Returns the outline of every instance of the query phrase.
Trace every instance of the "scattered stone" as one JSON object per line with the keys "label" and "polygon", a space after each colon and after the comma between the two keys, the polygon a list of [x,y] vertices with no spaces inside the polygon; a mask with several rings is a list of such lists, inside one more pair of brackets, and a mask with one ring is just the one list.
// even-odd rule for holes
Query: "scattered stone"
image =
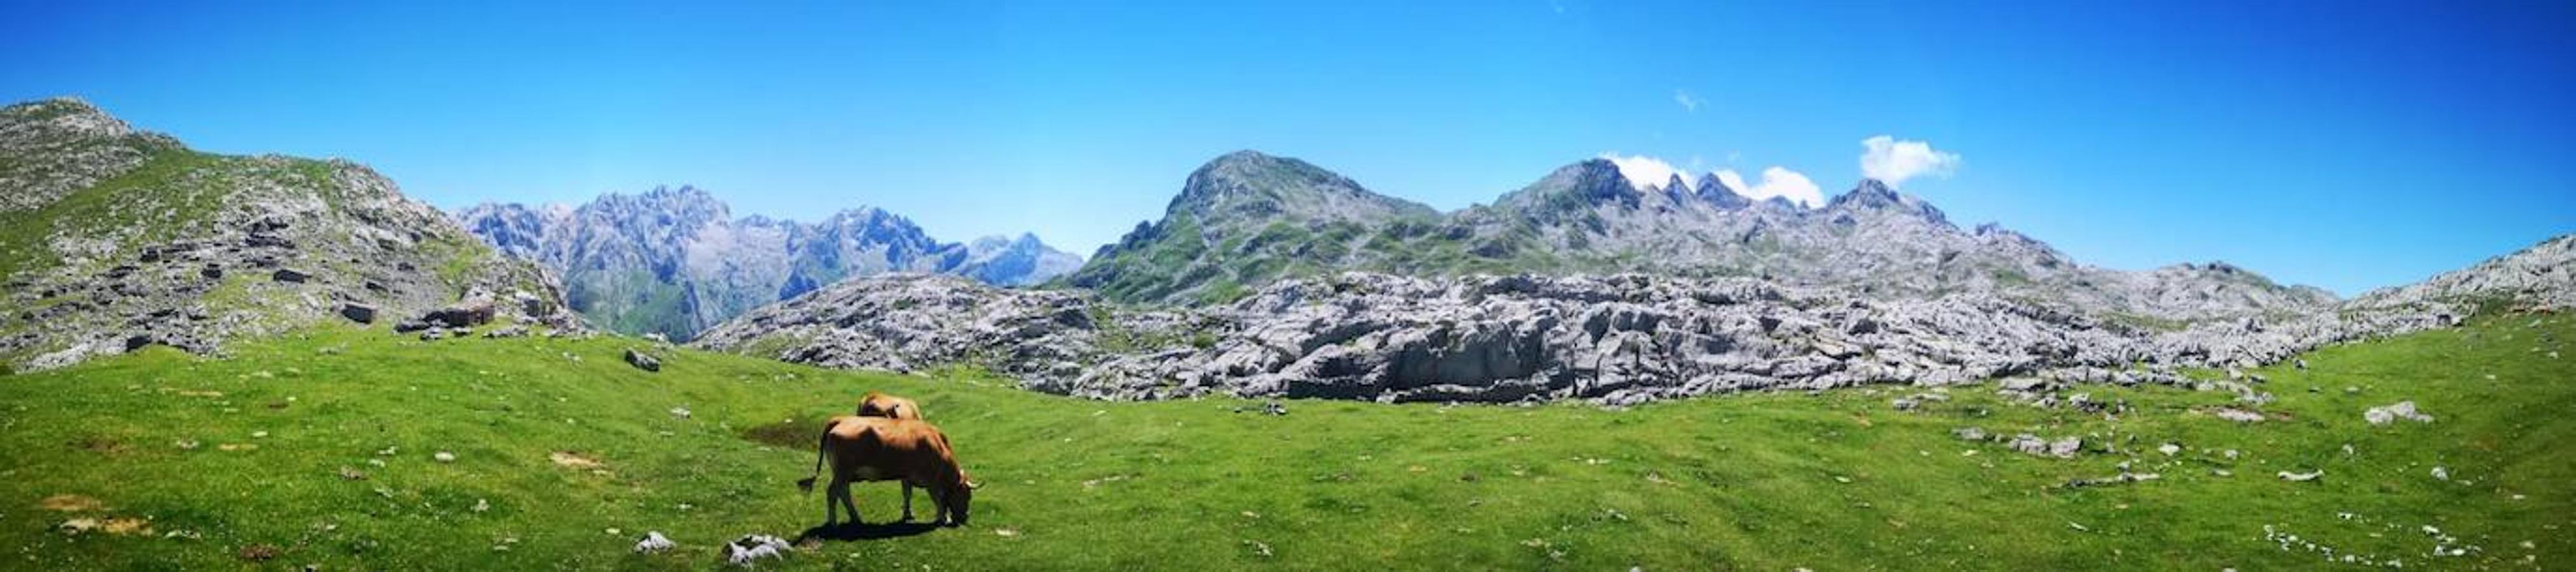
{"label": "scattered stone", "polygon": [[2294,365],[2297,370],[2305,370],[2309,369],[2309,363],[2303,358],[2294,359]]}
{"label": "scattered stone", "polygon": [[475,504],[470,510],[473,512],[480,513],[488,511],[490,508],[489,502],[485,499],[478,498]]}
{"label": "scattered stone", "polygon": [[2080,450],[2082,442],[2081,437],[2071,436],[2052,441],[2031,434],[2019,434],[2006,444],[2010,448],[2030,455],[2063,458],[2071,458]]}
{"label": "scattered stone", "polygon": [[2430,423],[2435,419],[2431,416],[2419,412],[2412,401],[2402,401],[2391,405],[2371,408],[2365,411],[2365,420],[2373,425],[2385,425],[2399,419]]}
{"label": "scattered stone", "polygon": [[525,337],[530,334],[530,329],[523,325],[512,325],[506,327],[494,329],[483,334],[483,337],[495,339],[502,338],[514,338]]}
{"label": "scattered stone", "polygon": [[67,535],[77,535],[98,529],[101,525],[101,521],[96,518],[84,517],[69,519],[58,525],[57,529]]}
{"label": "scattered stone", "polygon": [[728,563],[747,567],[764,558],[782,558],[791,547],[789,543],[777,537],[763,534],[755,534],[742,537],[728,543],[725,549],[725,557]]}
{"label": "scattered stone", "polygon": [[2215,416],[2225,420],[2241,423],[2249,423],[2260,422],[2265,419],[2263,414],[2231,408],[2218,408],[2211,413]]}
{"label": "scattered stone", "polygon": [[457,457],[453,453],[446,451],[438,451],[434,453],[433,458],[436,462],[446,463],[455,461]]}
{"label": "scattered stone", "polygon": [[2430,472],[2432,477],[2438,480],[2446,481],[2450,480],[2450,475],[2444,466],[2434,466]]}
{"label": "scattered stone", "polygon": [[690,418],[692,414],[691,410],[683,406],[675,406],[669,410],[669,413],[675,417],[685,419]]}
{"label": "scattered stone", "polygon": [[2167,443],[2159,446],[2157,450],[2164,455],[2169,457],[2178,454],[2182,447],[2172,443]]}
{"label": "scattered stone", "polygon": [[2284,480],[2294,482],[2305,482],[2317,480],[2324,474],[2322,470],[2318,470],[2304,473],[2295,473],[2288,471],[2281,471],[2277,473],[2278,477]]}
{"label": "scattered stone", "polygon": [[658,531],[648,531],[647,535],[635,543],[633,552],[640,553],[650,553],[659,552],[673,548],[677,545]]}
{"label": "scattered stone", "polygon": [[2105,485],[2130,483],[2157,480],[2161,475],[2154,473],[2134,473],[2123,471],[2117,475],[2106,477],[2074,479],[2068,482],[2066,488],[2080,488]]}
{"label": "scattered stone", "polygon": [[1987,433],[1981,428],[1977,427],[1965,427],[1952,430],[1954,436],[1962,440],[1973,441],[1983,441],[1988,437]]}
{"label": "scattered stone", "polygon": [[632,348],[627,348],[624,353],[624,361],[635,367],[650,372],[657,372],[662,368],[659,360],[651,356],[638,351]]}
{"label": "scattered stone", "polygon": [[368,477],[365,473],[354,468],[343,466],[338,469],[339,476],[345,480],[364,480]]}
{"label": "scattered stone", "polygon": [[288,268],[281,268],[272,273],[272,277],[274,281],[287,283],[305,283],[311,279],[312,275],[308,273],[294,269]]}

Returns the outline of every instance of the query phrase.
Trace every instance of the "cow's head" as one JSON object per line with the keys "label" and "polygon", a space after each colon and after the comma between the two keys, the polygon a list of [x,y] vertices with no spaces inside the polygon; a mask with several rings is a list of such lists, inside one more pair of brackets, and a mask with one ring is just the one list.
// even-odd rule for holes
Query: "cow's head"
{"label": "cow's head", "polygon": [[968,522],[972,496],[974,491],[980,488],[980,483],[973,480],[961,469],[958,473],[958,486],[953,487],[952,494],[953,504],[947,507],[949,510],[950,524],[954,526],[965,526]]}

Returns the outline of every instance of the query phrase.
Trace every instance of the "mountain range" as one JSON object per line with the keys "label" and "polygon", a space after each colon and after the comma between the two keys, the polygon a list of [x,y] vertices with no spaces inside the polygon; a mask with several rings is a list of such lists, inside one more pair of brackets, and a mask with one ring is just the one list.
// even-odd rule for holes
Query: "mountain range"
{"label": "mountain range", "polygon": [[949,273],[1004,287],[1040,283],[1078,268],[1083,259],[1049,247],[1034,236],[988,237],[964,243],[938,242],[907,218],[873,207],[844,210],[811,224],[759,216],[733,217],[729,206],[702,189],[660,187],[640,194],[606,194],[580,206],[485,203],[459,211],[454,217],[475,235],[508,254],[536,262],[562,275],[571,307],[603,328],[630,334],[655,333],[680,341],[747,310],[805,293],[848,277],[896,272]]}
{"label": "mountain range", "polygon": [[1710,175],[1693,186],[1677,176],[1660,183],[1631,181],[1608,159],[1591,159],[1567,165],[1489,203],[1445,213],[1420,204],[1374,193],[1345,177],[1296,159],[1243,151],[1220,156],[1193,172],[1159,221],[1143,223],[1064,281],[1117,301],[1172,303],[1225,302],[1279,279],[1351,270],[1421,275],[1636,272],[1681,277],[1756,277],[1793,285],[1849,288],[1864,294],[1926,298],[1962,292],[1984,292],[2060,302],[2144,320],[2194,320],[2332,304],[2333,294],[2313,287],[2279,285],[2255,273],[2225,263],[2179,264],[2142,272],[2084,266],[2044,243],[1992,223],[1962,230],[1930,203],[1867,178],[1821,207],[1808,208],[1780,199],[1752,201]]}

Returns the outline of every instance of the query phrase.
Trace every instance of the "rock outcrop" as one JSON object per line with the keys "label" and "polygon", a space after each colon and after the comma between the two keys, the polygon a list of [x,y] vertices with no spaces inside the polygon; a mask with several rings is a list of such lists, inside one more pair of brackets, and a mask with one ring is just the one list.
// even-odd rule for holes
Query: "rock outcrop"
{"label": "rock outcrop", "polygon": [[167,136],[137,131],[83,101],[56,99],[0,108],[0,249],[0,279],[6,282],[6,313],[0,313],[0,360],[17,369],[45,369],[155,344],[201,353],[219,352],[225,341],[328,321],[368,323],[384,312],[408,316],[470,297],[516,295],[538,302],[509,312],[514,319],[575,328],[552,278],[533,265],[498,256],[433,208],[405,197],[386,178],[354,162],[274,156],[223,156],[192,151]]}
{"label": "rock outcrop", "polygon": [[459,212],[454,216],[474,234],[512,256],[534,261],[564,276],[572,308],[604,328],[631,334],[658,333],[680,341],[747,310],[791,297],[847,277],[897,272],[942,272],[972,277],[992,284],[1018,286],[1046,281],[1082,265],[1081,258],[1052,249],[1029,234],[1014,238],[990,237],[963,244],[935,241],[909,219],[876,208],[844,210],[811,224],[755,216],[735,218],[726,204],[696,187],[660,188],[636,195],[609,194],[577,207],[486,203]]}
{"label": "rock outcrop", "polygon": [[2030,378],[2024,385],[2080,383],[2173,384],[2233,391],[2249,402],[2267,397],[2239,380],[2199,382],[2177,374],[2182,367],[2238,368],[2279,361],[2320,345],[2453,325],[2485,301],[2502,300],[2557,309],[2576,283],[2507,279],[2512,276],[2564,276],[2571,238],[2563,238],[2429,282],[2447,287],[2397,289],[2318,310],[2154,326],[2101,317],[2068,304],[1971,292],[1935,298],[1879,297],[1850,289],[1787,286],[1750,278],[1691,279],[1632,274],[1606,276],[1482,275],[1425,278],[1366,273],[1283,280],[1231,304],[1185,309],[1140,309],[1104,303],[1083,292],[998,290],[951,277],[907,275],[855,279],[741,317],[706,333],[699,345],[818,365],[910,371],[951,363],[981,365],[1042,391],[1108,399],[1155,399],[1215,394],[1411,401],[1505,401],[1583,399],[1612,404],[1730,391],[1822,388],[1878,383],[1941,385],[2004,377]]}

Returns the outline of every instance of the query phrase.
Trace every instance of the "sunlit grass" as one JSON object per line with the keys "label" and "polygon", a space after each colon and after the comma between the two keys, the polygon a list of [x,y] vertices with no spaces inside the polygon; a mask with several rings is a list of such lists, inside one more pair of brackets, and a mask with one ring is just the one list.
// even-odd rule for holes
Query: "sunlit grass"
{"label": "sunlit grass", "polygon": [[[823,370],[734,356],[661,348],[662,372],[641,372],[618,359],[638,339],[469,339],[424,343],[380,331],[334,328],[239,346],[232,358],[209,361],[158,349],[60,371],[0,378],[0,542],[0,568],[673,568],[717,567],[719,544],[749,532],[794,537],[822,520],[821,498],[796,492],[814,460],[806,440],[822,417],[847,411],[867,389],[917,397],[980,482],[972,526],[878,539],[820,541],[776,564],[799,569],[1629,569],[2276,569],[2326,567],[2323,553],[2266,539],[2264,526],[2337,551],[2428,568],[2548,569],[2568,566],[2576,520],[2576,363],[2551,357],[2576,330],[2566,319],[2501,316],[2464,328],[2328,349],[2308,356],[2313,369],[2267,368],[2270,421],[2242,426],[2204,414],[2232,396],[2162,387],[2071,389],[2131,408],[2118,416],[2019,405],[1984,386],[1962,387],[1914,412],[1893,411],[1888,401],[1913,387],[1721,396],[1614,411],[1575,404],[1529,407],[1289,401],[1284,417],[1237,399],[1116,404],[1033,394],[965,373],[935,378]],[[2087,451],[2073,460],[2035,457],[1951,436],[1969,425],[2000,435],[2084,436]],[[2363,409],[2412,399],[2437,421],[2368,426]],[[897,516],[896,486],[881,482],[857,493],[870,523]],[[148,518],[149,532],[59,531],[67,519]],[[2071,490],[2067,480],[2120,474],[2119,462],[2157,480]],[[674,552],[636,556],[628,547],[648,529],[679,541]],[[96,498],[105,508],[64,513],[39,506],[56,494]],[[2430,556],[2444,534],[2476,549],[2460,557]],[[2318,482],[2286,483],[2274,473],[2325,470]],[[557,464],[556,452],[602,463],[597,470]],[[274,559],[244,560],[252,546],[274,547]]]}

